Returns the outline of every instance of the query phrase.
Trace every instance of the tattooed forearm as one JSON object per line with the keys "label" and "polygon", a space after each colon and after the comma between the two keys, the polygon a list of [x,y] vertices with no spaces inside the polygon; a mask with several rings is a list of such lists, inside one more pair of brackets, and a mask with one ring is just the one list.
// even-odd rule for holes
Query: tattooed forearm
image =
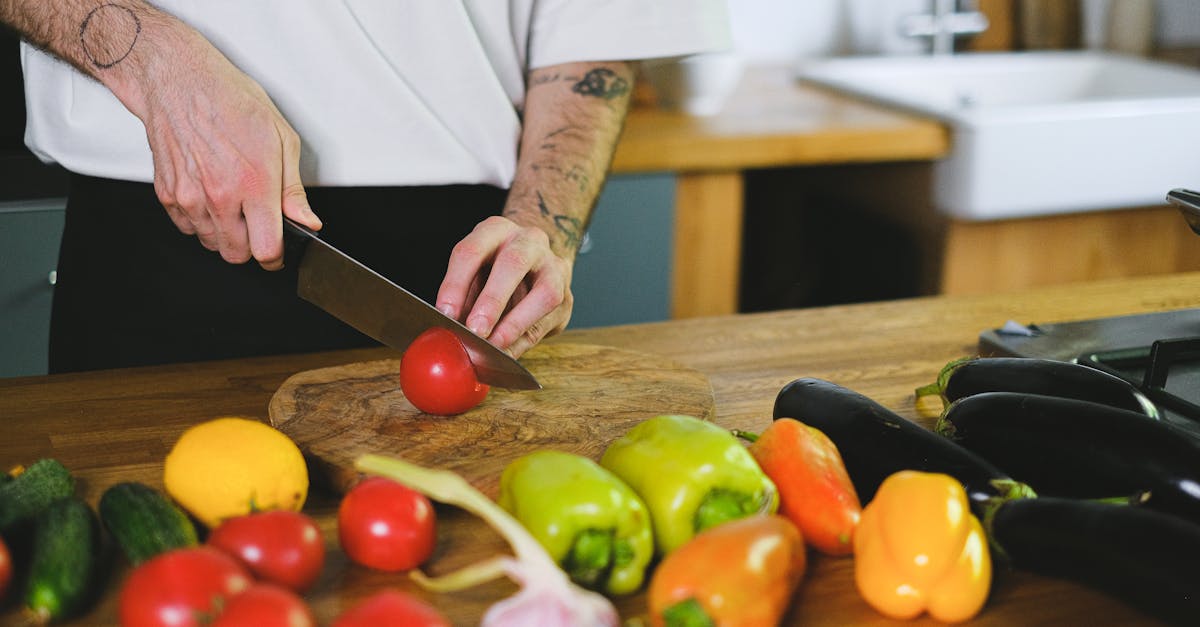
{"label": "tattooed forearm", "polygon": [[79,41],[84,55],[91,64],[100,69],[107,69],[113,67],[128,57],[136,44],[141,33],[142,25],[141,21],[135,12],[127,6],[111,3],[100,5],[88,12],[79,28]]}
{"label": "tattooed forearm", "polygon": [[[561,237],[555,238],[571,251],[577,251],[582,241],[583,235],[586,229],[586,224],[579,218],[562,213],[554,213],[540,190],[535,192],[537,206],[540,215],[552,222],[557,233]],[[512,217],[515,212],[511,208],[505,211],[505,215]]]}
{"label": "tattooed forearm", "polygon": [[622,97],[629,93],[630,87],[629,82],[608,68],[597,68],[590,71],[580,80],[572,86],[572,91],[581,95],[598,97],[608,100]]}
{"label": "tattooed forearm", "polygon": [[552,249],[563,258],[573,259],[582,243],[592,210],[603,183],[622,124],[634,75],[630,64],[615,62],[570,64],[540,69],[530,75],[524,115],[524,127],[516,174],[505,211],[507,217],[521,223],[538,226],[548,234]]}
{"label": "tattooed forearm", "polygon": [[624,97],[631,89],[630,81],[611,69],[604,67],[600,67],[589,70],[581,76],[577,74],[565,74],[558,72],[541,72],[531,76],[530,87],[534,87],[559,82],[570,82],[572,91],[577,94],[610,100]]}
{"label": "tattooed forearm", "polygon": [[[537,172],[548,172],[557,174],[567,180],[577,184],[579,192],[586,193],[590,186],[591,178],[583,167],[575,166],[565,169],[557,165],[552,164],[533,164],[530,166],[532,171]],[[544,149],[550,149],[556,146],[544,144],[540,147]]]}

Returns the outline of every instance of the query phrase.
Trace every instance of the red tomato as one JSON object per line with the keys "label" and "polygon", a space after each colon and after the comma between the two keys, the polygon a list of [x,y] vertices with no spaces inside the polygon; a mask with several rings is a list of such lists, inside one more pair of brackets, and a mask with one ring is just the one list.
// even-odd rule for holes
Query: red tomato
{"label": "red tomato", "polygon": [[338,532],[340,544],[349,558],[360,565],[379,570],[395,572],[414,568],[429,558],[435,545],[435,512],[429,498],[397,482],[381,477],[370,477],[355,485],[341,501],[338,513]]}
{"label": "red tomato", "polygon": [[5,543],[0,537],[0,602],[4,599],[6,595],[7,589],[12,577],[12,565],[11,556]]}
{"label": "red tomato", "polygon": [[402,356],[400,370],[400,383],[403,393],[414,406],[426,413],[438,415],[453,415],[462,413],[478,405],[487,395],[490,386],[479,382],[465,346],[451,331],[437,326],[424,332],[411,343]]}
{"label": "red tomato", "polygon": [[321,574],[325,559],[325,546],[319,528],[311,518],[299,512],[280,510],[273,510],[232,518],[221,523],[210,535],[207,542],[240,560],[256,578],[285,586],[299,593],[309,590]]}
{"label": "red tomato", "polygon": [[248,588],[252,582],[249,574],[234,558],[213,547],[201,546],[168,551],[144,562],[131,572],[124,583],[119,596],[119,622],[125,627],[160,626],[189,626],[206,624],[225,601]]}
{"label": "red tomato", "polygon": [[332,623],[332,627],[451,627],[448,619],[432,606],[413,596],[394,590],[385,590],[372,596],[338,616]]}
{"label": "red tomato", "polygon": [[211,623],[212,627],[313,627],[316,623],[309,606],[293,590],[271,583],[256,583],[228,601],[216,620]]}

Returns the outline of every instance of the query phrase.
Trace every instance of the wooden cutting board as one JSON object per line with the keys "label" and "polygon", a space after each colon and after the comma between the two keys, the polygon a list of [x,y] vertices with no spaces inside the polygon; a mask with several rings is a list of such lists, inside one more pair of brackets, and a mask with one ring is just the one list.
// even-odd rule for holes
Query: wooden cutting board
{"label": "wooden cutting board", "polygon": [[553,343],[540,345],[522,356],[521,363],[543,384],[541,391],[512,391],[493,388],[481,405],[461,415],[446,417],[424,414],[411,405],[398,387],[399,359],[364,362],[301,372],[287,379],[272,397],[268,412],[272,424],[292,438],[335,488],[345,490],[358,478],[352,462],[365,452],[396,456],[416,463],[457,471],[491,498],[497,496],[499,476],[505,465],[523,455],[539,449],[565,450],[598,459],[608,444],[639,422],[659,414],[687,414],[710,420],[714,417],[714,395],[706,375],[660,356],[600,345]]}

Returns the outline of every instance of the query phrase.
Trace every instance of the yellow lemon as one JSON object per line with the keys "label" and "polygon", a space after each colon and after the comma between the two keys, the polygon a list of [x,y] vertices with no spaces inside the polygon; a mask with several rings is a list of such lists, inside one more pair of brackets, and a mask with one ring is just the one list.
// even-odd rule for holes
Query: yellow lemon
{"label": "yellow lemon", "polygon": [[285,434],[258,420],[235,417],[221,417],[190,427],[179,438],[165,460],[164,483],[166,490],[177,502],[211,529],[223,520],[255,511],[282,509],[300,511],[306,499],[309,481],[306,465],[299,448]]}

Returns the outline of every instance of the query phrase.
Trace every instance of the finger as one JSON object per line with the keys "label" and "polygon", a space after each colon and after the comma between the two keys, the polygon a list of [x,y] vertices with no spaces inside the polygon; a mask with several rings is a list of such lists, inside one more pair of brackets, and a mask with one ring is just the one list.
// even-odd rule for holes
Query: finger
{"label": "finger", "polygon": [[481,223],[452,249],[446,273],[435,300],[437,308],[449,317],[459,320],[472,308],[483,285],[479,280],[491,262],[497,250],[514,229],[515,225],[503,218],[489,218]]}
{"label": "finger", "polygon": [[[485,267],[482,271],[473,278],[462,307],[459,309],[462,314],[470,310],[482,289],[485,282],[489,267]],[[460,322],[465,321],[455,315],[446,314]]]}
{"label": "finger", "polygon": [[571,305],[570,299],[565,296],[565,287],[558,281],[542,280],[502,318],[489,338],[495,345],[512,350],[522,347],[526,349],[537,343],[546,336],[564,327],[570,315]]}
{"label": "finger", "polygon": [[243,179],[244,201],[240,209],[247,226],[249,254],[266,270],[278,270],[283,264],[282,222],[283,178],[287,166],[282,136],[277,134],[274,146],[269,146],[264,156],[265,161],[246,173]]}
{"label": "finger", "polygon": [[[251,257],[250,238],[247,221],[243,215],[243,207],[240,201],[240,195],[236,185],[221,184],[206,190],[207,210],[213,224],[219,252],[227,262],[238,264],[248,261]],[[200,180],[214,181],[212,177],[206,177]]]}
{"label": "finger", "polygon": [[299,167],[301,148],[299,137],[293,132],[285,132],[282,137],[283,141],[282,203],[282,211],[284,215],[304,225],[313,230],[320,230],[323,225],[319,218],[310,207],[301,177]]}
{"label": "finger", "polygon": [[178,210],[191,226],[191,231],[205,248],[212,251],[219,251],[221,247],[220,233],[208,209],[208,205],[203,193],[198,187],[181,182],[172,192]]}
{"label": "finger", "polygon": [[509,344],[505,349],[513,358],[518,358],[547,337],[552,336],[564,329],[571,315],[557,312],[552,316],[560,322],[555,322],[549,317],[529,328]]}
{"label": "finger", "polygon": [[486,282],[466,319],[466,326],[478,335],[489,337],[511,300],[517,288],[542,261],[544,254],[549,254],[548,241],[544,233],[533,229],[523,231],[508,241],[498,250]]}
{"label": "finger", "polygon": [[195,227],[178,206],[173,204],[164,204],[164,209],[171,220],[178,230],[185,234],[191,235],[195,235]]}
{"label": "finger", "polygon": [[187,235],[196,235],[196,227],[179,205],[173,191],[176,179],[173,167],[168,163],[161,159],[157,151],[152,153],[154,164],[154,176],[153,187],[157,198],[173,223],[179,231]]}

